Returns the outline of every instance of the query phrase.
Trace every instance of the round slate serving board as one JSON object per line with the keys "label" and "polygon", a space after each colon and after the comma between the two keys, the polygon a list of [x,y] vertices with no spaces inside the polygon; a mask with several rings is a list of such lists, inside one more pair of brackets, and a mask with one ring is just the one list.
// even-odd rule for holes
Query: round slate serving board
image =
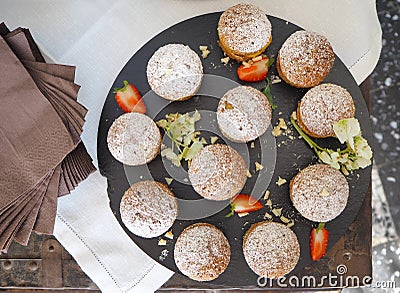
{"label": "round slate serving board", "polygon": [[[207,59],[202,59],[205,74],[211,74],[225,77],[240,84],[247,84],[238,80],[236,70],[239,64],[231,60],[225,67],[219,59],[224,55],[217,43],[217,24],[221,13],[210,13],[186,20],[167,29],[153,38],[134,54],[118,75],[106,99],[100,120],[98,134],[98,161],[101,174],[108,178],[108,192],[111,209],[124,230],[139,247],[154,259],[175,272],[179,272],[173,260],[173,250],[176,239],[184,228],[196,222],[205,222],[213,224],[222,230],[230,242],[232,252],[230,264],[224,273],[211,283],[232,286],[257,285],[257,275],[252,272],[245,262],[242,251],[242,243],[243,235],[252,224],[263,220],[265,212],[270,211],[267,207],[241,218],[236,215],[228,219],[224,216],[230,211],[228,206],[221,211],[202,219],[192,220],[177,220],[172,227],[174,239],[168,240],[166,246],[158,246],[159,237],[151,239],[146,239],[133,235],[122,223],[119,211],[120,200],[131,183],[149,178],[165,183],[165,177],[170,177],[165,168],[160,155],[146,166],[136,167],[125,166],[114,159],[107,148],[107,134],[112,122],[124,112],[116,104],[112,88],[123,85],[123,80],[127,80],[135,85],[143,95],[150,90],[146,76],[146,65],[150,57],[159,47],[169,43],[185,43],[201,55],[198,45],[207,45],[211,52]],[[254,162],[260,162],[260,152],[264,142],[256,139],[254,149],[248,144],[243,146],[248,150],[253,177],[247,180],[243,193],[250,193],[257,179],[271,192],[270,197],[274,206],[283,208],[283,214],[293,220],[295,224],[292,228],[299,240],[301,248],[301,257],[292,274],[312,263],[309,248],[309,235],[312,227],[317,224],[303,218],[292,206],[289,196],[289,181],[301,169],[317,161],[313,152],[293,129],[294,141],[284,136],[276,138],[276,143],[281,146],[274,151],[272,147],[269,154],[264,152],[263,155],[277,160],[274,173],[270,167],[254,174]],[[340,216],[326,224],[330,234],[328,249],[342,236],[357,215],[369,186],[371,170],[371,166],[347,176],[350,188],[350,196],[346,208]],[[354,99],[356,110],[356,118],[359,119],[364,137],[371,143],[372,135],[368,111],[363,97],[356,83],[350,73],[337,56],[333,68],[325,81],[339,84],[348,90]],[[215,111],[218,103],[218,98],[200,95],[184,102],[167,103],[162,99],[153,95],[146,95],[144,99],[148,109],[147,114],[156,121],[163,118],[165,114],[174,112],[187,113],[196,109]],[[296,108],[298,102],[307,90],[297,89],[282,82],[271,85],[271,91],[278,108],[273,111],[272,124],[276,125],[280,117],[288,121],[291,114]],[[274,17],[269,17],[273,27],[273,40],[266,52],[267,56],[275,55],[287,37],[301,28]],[[178,198],[190,200],[201,198],[188,183],[173,181],[170,187]],[[337,140],[329,138],[316,140],[321,146],[334,148],[340,147]],[[281,186],[277,185],[278,176],[287,179],[287,183]],[[250,84],[256,88],[261,89],[266,86],[264,82]],[[270,128],[267,134],[267,151],[271,142]],[[273,65],[268,76],[277,75],[275,65]],[[210,133],[205,132],[201,134],[209,140]],[[262,198],[262,193],[257,196]],[[278,218],[273,219],[280,222]]]}

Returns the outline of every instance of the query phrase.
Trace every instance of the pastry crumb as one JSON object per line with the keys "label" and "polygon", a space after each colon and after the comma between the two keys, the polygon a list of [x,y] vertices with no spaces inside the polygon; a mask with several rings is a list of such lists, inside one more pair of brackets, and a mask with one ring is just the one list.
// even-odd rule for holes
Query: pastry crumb
{"label": "pastry crumb", "polygon": [[322,195],[320,196],[328,196],[330,194],[329,191],[325,188],[323,188],[320,194]]}
{"label": "pastry crumb", "polygon": [[272,213],[277,217],[280,217],[282,212],[282,208],[277,209],[279,208],[276,208],[272,209]]}
{"label": "pastry crumb", "polygon": [[282,82],[282,80],[278,77],[280,76],[273,76],[275,77],[271,80],[271,84],[276,84]]}
{"label": "pastry crumb", "polygon": [[268,200],[268,199],[270,195],[270,191],[268,190],[267,189],[264,195],[264,200]]}
{"label": "pastry crumb", "polygon": [[283,134],[286,135],[292,131],[288,128],[288,127],[284,119],[283,118],[279,118],[279,122],[278,123],[273,129],[272,134],[276,137],[277,137]]}
{"label": "pastry crumb", "polygon": [[202,58],[205,59],[207,58],[210,53],[210,51],[208,50],[204,50],[206,51],[202,51]]}
{"label": "pastry crumb", "polygon": [[272,132],[273,136],[277,137],[281,135],[282,133],[282,131],[279,126],[276,126],[274,127]]}
{"label": "pastry crumb", "polygon": [[255,168],[256,172],[261,170],[265,167],[264,166],[257,162],[255,162]]}
{"label": "pastry crumb", "polygon": [[159,257],[160,262],[161,261],[164,261],[168,255],[169,253],[170,252],[166,249],[165,248],[162,252],[161,250],[161,253]]}
{"label": "pastry crumb", "polygon": [[265,219],[271,220],[273,218],[272,215],[270,215],[267,211],[264,216],[264,220]]}
{"label": "pastry crumb", "polygon": [[170,68],[165,68],[164,71],[166,76],[168,76],[172,73],[172,69]]}
{"label": "pastry crumb", "polygon": [[240,218],[248,215],[250,213],[246,212],[242,212],[244,213],[237,213]]}
{"label": "pastry crumb", "polygon": [[228,63],[230,59],[229,57],[224,57],[226,58],[222,58],[220,59],[222,63],[226,64],[224,65],[228,64]]}
{"label": "pastry crumb", "polygon": [[174,236],[171,230],[167,232],[167,234],[166,232],[164,236],[169,239],[173,239]]}
{"label": "pastry crumb", "polygon": [[284,216],[282,215],[281,214],[280,219],[281,221],[286,224],[290,222],[290,220]]}
{"label": "pastry crumb", "polygon": [[251,64],[245,61],[243,61],[242,64],[244,67],[244,68],[248,68],[252,65]]}
{"label": "pastry crumb", "polygon": [[202,53],[202,58],[205,59],[207,58],[210,53],[209,49],[208,51],[208,46],[202,45],[200,46],[199,47],[199,48]]}
{"label": "pastry crumb", "polygon": [[234,108],[232,104],[228,102],[225,102],[225,109],[229,110]]}
{"label": "pastry crumb", "polygon": [[166,246],[167,242],[165,239],[160,239],[158,242],[158,246]]}
{"label": "pastry crumb", "polygon": [[246,174],[248,178],[252,178],[252,176],[251,172],[247,169],[247,174]]}
{"label": "pastry crumb", "polygon": [[215,144],[218,140],[219,138],[217,136],[213,136],[210,138],[211,144]]}
{"label": "pastry crumb", "polygon": [[279,176],[278,177],[278,181],[275,183],[279,186],[280,186],[286,183],[288,181],[286,179],[282,178]]}
{"label": "pastry crumb", "polygon": [[289,129],[288,128],[283,118],[279,118],[279,122],[278,126],[282,129],[285,130]]}

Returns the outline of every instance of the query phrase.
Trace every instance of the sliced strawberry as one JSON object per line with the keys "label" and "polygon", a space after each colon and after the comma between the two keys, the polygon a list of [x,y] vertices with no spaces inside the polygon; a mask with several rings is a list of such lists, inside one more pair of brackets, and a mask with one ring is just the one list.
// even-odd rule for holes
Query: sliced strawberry
{"label": "sliced strawberry", "polygon": [[314,261],[319,259],[325,255],[328,242],[329,235],[328,231],[325,227],[324,229],[325,223],[320,223],[318,227],[319,228],[313,228],[311,232],[310,239],[310,247],[312,260]]}
{"label": "sliced strawberry", "polygon": [[246,213],[258,210],[262,208],[264,206],[252,196],[244,194],[239,194],[234,198],[232,199],[230,204],[231,206],[231,212],[226,215],[225,217],[229,217],[233,215],[235,212],[238,213]]}
{"label": "sliced strawberry", "polygon": [[256,82],[264,80],[266,78],[269,68],[272,63],[272,57],[271,59],[265,56],[263,56],[261,60],[253,62],[250,66],[246,65],[242,65],[238,68],[237,73],[240,80],[250,82]]}
{"label": "sliced strawberry", "polygon": [[146,106],[137,88],[131,84],[124,80],[124,87],[114,89],[115,97],[116,101],[121,109],[125,112],[131,112],[146,113]]}

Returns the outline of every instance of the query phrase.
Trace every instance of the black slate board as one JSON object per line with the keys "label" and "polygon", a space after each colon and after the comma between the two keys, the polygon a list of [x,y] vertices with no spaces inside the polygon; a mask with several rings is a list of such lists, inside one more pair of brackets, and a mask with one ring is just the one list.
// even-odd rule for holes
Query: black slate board
{"label": "black slate board", "polygon": [[[196,222],[207,222],[215,225],[223,231],[229,240],[232,252],[231,261],[226,271],[218,278],[210,283],[232,286],[257,285],[257,276],[248,267],[243,257],[242,248],[242,237],[251,224],[263,220],[267,207],[242,218],[235,216],[226,220],[224,216],[229,211],[228,207],[216,214],[200,220],[177,220],[172,227],[174,239],[168,240],[166,246],[157,246],[159,238],[144,239],[129,232],[120,220],[119,205],[122,196],[131,183],[147,178],[150,174],[154,179],[165,183],[164,177],[171,177],[165,172],[160,155],[148,165],[149,174],[146,167],[130,167],[124,166],[113,158],[108,149],[106,140],[108,130],[114,120],[123,113],[116,103],[112,91],[113,87],[120,87],[125,79],[132,82],[143,95],[150,90],[146,76],[146,65],[150,57],[159,47],[169,43],[185,43],[200,54],[199,45],[208,45],[212,52],[206,59],[202,59],[204,69],[204,73],[222,76],[242,84],[247,84],[238,80],[236,70],[239,64],[231,61],[227,66],[221,64],[220,59],[223,54],[217,43],[217,25],[220,12],[200,16],[183,21],[163,31],[148,42],[129,60],[116,79],[106,99],[100,120],[98,134],[98,161],[101,174],[108,178],[108,192],[111,208],[122,227],[135,243],[155,260],[172,270],[178,272],[173,259],[173,249],[176,238],[184,228]],[[295,220],[294,230],[299,240],[301,248],[301,259],[291,274],[298,271],[311,263],[309,247],[309,235],[314,223],[303,218],[293,207],[289,198],[289,183],[279,187],[275,184],[279,176],[289,181],[299,170],[317,161],[313,152],[301,139],[290,140],[286,137],[277,137],[278,144],[285,140],[287,144],[282,144],[277,150],[276,165],[269,188],[274,206],[283,207],[284,214]],[[355,218],[362,204],[370,182],[371,166],[347,177],[350,188],[350,196],[346,208],[340,216],[327,224],[330,235],[328,250],[341,237]],[[354,99],[356,110],[356,117],[360,122],[363,134],[368,141],[372,143],[372,134],[368,111],[363,97],[356,83],[350,73],[337,56],[333,68],[325,81],[339,84],[348,90]],[[165,100],[147,94],[144,98],[148,109],[147,114],[157,120],[162,118],[164,114],[178,111],[182,113],[202,109],[215,110],[218,100],[214,98],[203,96],[197,96],[187,101],[170,103],[161,113],[156,114],[161,105],[166,105]],[[277,124],[279,116],[288,120],[306,90],[296,89],[282,82],[273,85],[271,90],[278,107],[273,113],[273,125]],[[274,17],[269,17],[273,27],[273,40],[266,52],[267,56],[276,55],[284,40],[292,33],[301,28]],[[179,198],[194,199],[200,198],[189,185],[174,181],[170,187]],[[254,171],[254,160],[259,162],[260,142],[258,138],[253,149],[247,145],[250,155],[251,165]],[[269,175],[264,170],[248,180],[242,193],[250,192],[258,175],[261,181]],[[340,147],[336,139],[319,139],[318,141],[322,146],[334,148]],[[265,82],[250,84],[257,89],[265,87]],[[168,255],[164,258],[159,256],[164,249],[168,250]],[[269,74],[277,74],[274,64]],[[271,149],[271,158],[275,155]],[[294,136],[298,136],[294,130]]]}

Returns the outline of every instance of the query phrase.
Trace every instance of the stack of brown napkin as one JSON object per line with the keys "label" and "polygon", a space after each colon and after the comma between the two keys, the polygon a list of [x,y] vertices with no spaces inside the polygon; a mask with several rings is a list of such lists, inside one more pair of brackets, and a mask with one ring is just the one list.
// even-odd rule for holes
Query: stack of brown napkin
{"label": "stack of brown napkin", "polygon": [[77,95],[80,87],[74,83],[75,67],[63,65],[46,63],[28,29],[18,28],[10,32],[3,22],[0,26],[0,193],[0,250],[5,253],[13,240],[26,246],[32,231],[48,234],[53,234],[57,205],[57,197],[68,194],[95,170],[90,157],[80,139],[87,109],[77,102]]}

